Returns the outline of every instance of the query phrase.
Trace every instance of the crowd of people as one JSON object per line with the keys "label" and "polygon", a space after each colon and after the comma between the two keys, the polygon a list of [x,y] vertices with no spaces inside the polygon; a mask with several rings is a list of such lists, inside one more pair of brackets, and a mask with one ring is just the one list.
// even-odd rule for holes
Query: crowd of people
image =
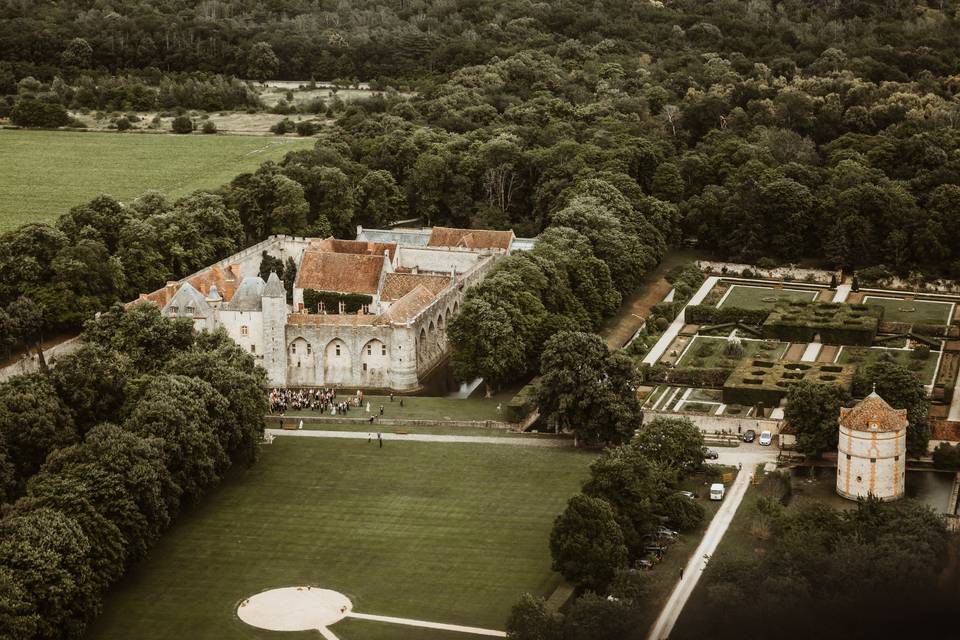
{"label": "crowd of people", "polygon": [[362,390],[357,390],[353,396],[338,396],[337,390],[332,388],[302,389],[272,388],[269,394],[270,413],[278,413],[282,414],[290,410],[312,410],[335,415],[348,413],[353,408],[359,408],[363,406],[364,400],[364,394]]}

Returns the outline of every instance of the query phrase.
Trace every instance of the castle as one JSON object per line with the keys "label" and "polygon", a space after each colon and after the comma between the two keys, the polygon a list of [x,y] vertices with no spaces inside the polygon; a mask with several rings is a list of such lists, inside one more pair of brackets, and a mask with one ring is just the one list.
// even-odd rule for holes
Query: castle
{"label": "castle", "polygon": [[[163,316],[190,318],[198,330],[222,328],[266,369],[271,386],[341,386],[400,391],[415,391],[432,372],[444,364],[448,351],[446,325],[458,311],[466,290],[480,281],[500,257],[532,247],[534,240],[516,238],[513,232],[446,228],[407,230],[375,230],[358,227],[356,240],[273,236],[201,271],[139,298],[160,306]],[[265,282],[259,275],[264,254],[285,262],[291,257],[296,266],[296,277],[289,295],[281,279],[273,272]]]}
{"label": "castle", "polygon": [[837,493],[846,498],[855,500],[869,495],[885,500],[895,500],[903,497],[905,490],[907,411],[894,409],[874,391],[852,408],[841,408],[839,420],[839,435],[837,481]]}

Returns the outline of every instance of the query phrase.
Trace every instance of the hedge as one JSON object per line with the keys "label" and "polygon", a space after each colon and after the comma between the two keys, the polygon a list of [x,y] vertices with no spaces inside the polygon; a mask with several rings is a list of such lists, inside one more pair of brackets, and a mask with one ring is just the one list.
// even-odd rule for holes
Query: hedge
{"label": "hedge", "polygon": [[725,381],[734,370],[729,368],[686,368],[650,367],[645,379],[650,381],[701,387],[722,387]]}
{"label": "hedge", "polygon": [[537,395],[539,378],[534,378],[531,382],[521,388],[517,394],[507,403],[506,408],[505,416],[508,421],[517,423],[521,422],[537,409]]}
{"label": "hedge", "polygon": [[309,313],[317,313],[321,302],[327,314],[336,315],[340,313],[340,302],[344,303],[345,308],[344,313],[349,314],[357,313],[365,305],[371,304],[373,300],[371,296],[362,294],[349,294],[309,289],[305,289],[303,294],[305,310]]}
{"label": "hedge", "polygon": [[701,324],[721,324],[738,322],[749,325],[762,325],[771,311],[763,309],[751,309],[735,307],[727,307],[719,308],[707,305],[691,305],[686,308],[685,319],[686,323]]}

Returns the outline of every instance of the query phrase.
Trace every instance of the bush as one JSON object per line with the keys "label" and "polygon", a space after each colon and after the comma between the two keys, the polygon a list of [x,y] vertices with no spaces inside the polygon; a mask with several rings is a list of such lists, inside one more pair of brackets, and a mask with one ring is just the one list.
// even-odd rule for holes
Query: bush
{"label": "bush", "polygon": [[205,134],[216,134],[218,130],[214,122],[210,120],[206,120],[201,127],[201,132]]}
{"label": "bush", "polygon": [[51,128],[65,126],[70,122],[70,117],[63,105],[55,102],[48,102],[30,98],[21,98],[14,106],[10,113],[11,122],[15,125],[23,127],[36,127]]}
{"label": "bush", "polygon": [[178,116],[174,118],[171,124],[171,132],[179,134],[189,134],[193,132],[194,128],[194,124],[191,118],[188,116],[182,115],[184,116]]}
{"label": "bush", "polygon": [[765,269],[773,269],[778,266],[777,261],[772,258],[768,257],[763,257],[758,260],[756,264],[758,268]]}
{"label": "bush", "polygon": [[293,132],[296,127],[295,123],[289,118],[285,118],[273,125],[270,129],[271,132],[278,135],[284,135]]}
{"label": "bush", "polygon": [[655,321],[655,325],[658,330],[662,331],[666,330],[670,323],[665,317],[658,317]]}
{"label": "bush", "polygon": [[519,392],[507,403],[504,417],[511,422],[521,422],[537,408],[537,385],[538,379],[534,378],[531,382],[521,388]]}
{"label": "bush", "polygon": [[[723,354],[729,357],[738,359],[743,357],[744,353],[744,348],[742,342],[739,340],[728,340],[724,346],[723,350]],[[764,343],[760,348],[765,348],[767,343]]]}
{"label": "bush", "polygon": [[928,359],[930,354],[930,347],[925,344],[921,344],[914,348],[910,356],[914,359],[923,361]]}
{"label": "bush", "polygon": [[689,531],[694,529],[702,523],[705,513],[703,506],[697,501],[678,493],[665,497],[662,506],[662,511],[667,520],[667,525],[681,531]]}
{"label": "bush", "polygon": [[893,274],[883,265],[868,267],[858,271],[855,277],[857,281],[858,287],[861,282],[867,285],[876,285],[892,278]]}
{"label": "bush", "polygon": [[313,135],[319,131],[320,127],[318,123],[311,121],[300,121],[295,126],[296,133],[300,136],[305,137]]}
{"label": "bush", "polygon": [[697,349],[696,355],[702,357],[709,357],[715,353],[715,346],[710,342],[705,342]]}
{"label": "bush", "polygon": [[125,117],[122,117],[117,120],[115,124],[118,131],[125,131],[131,129],[132,125],[129,119]]}
{"label": "bush", "polygon": [[956,469],[960,468],[960,445],[950,445],[949,443],[943,442],[935,448],[932,455],[934,466],[939,469]]}
{"label": "bush", "polygon": [[770,312],[769,310],[731,307],[718,308],[705,305],[692,305],[687,307],[685,314],[686,321],[695,324],[721,324],[738,322],[756,326],[762,324],[766,319]]}

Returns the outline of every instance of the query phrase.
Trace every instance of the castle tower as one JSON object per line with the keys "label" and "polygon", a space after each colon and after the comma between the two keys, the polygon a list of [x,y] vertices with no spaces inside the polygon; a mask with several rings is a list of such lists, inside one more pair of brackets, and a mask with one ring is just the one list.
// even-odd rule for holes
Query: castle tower
{"label": "castle tower", "polygon": [[862,401],[852,408],[842,408],[839,419],[839,433],[837,483],[837,494],[852,500],[870,495],[886,501],[902,498],[905,490],[906,438],[908,421],[906,410],[895,410],[874,391]]}
{"label": "castle tower", "polygon": [[263,292],[262,302],[263,324],[263,348],[264,352],[263,365],[267,371],[269,384],[283,387],[286,383],[287,355],[285,332],[286,328],[288,310],[284,285],[275,272],[271,272]]}

